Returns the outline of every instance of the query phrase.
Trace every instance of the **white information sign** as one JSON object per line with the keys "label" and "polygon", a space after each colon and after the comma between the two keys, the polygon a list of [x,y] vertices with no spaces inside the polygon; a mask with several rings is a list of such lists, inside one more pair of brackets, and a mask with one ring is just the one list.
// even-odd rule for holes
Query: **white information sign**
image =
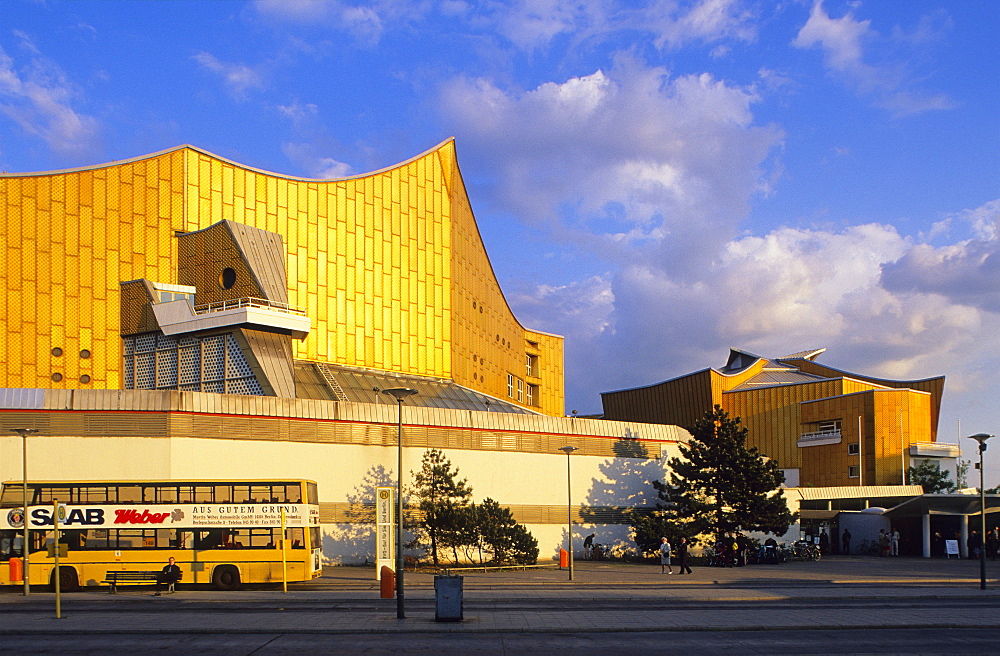
{"label": "white information sign", "polygon": [[[319,526],[319,506],[314,504],[291,503],[287,504],[270,503],[266,504],[252,504],[98,505],[61,505],[60,528],[69,529],[152,528],[211,528],[215,527],[248,528],[281,527],[281,510],[285,510],[287,527]],[[52,508],[48,506],[30,506],[27,515],[30,528],[45,529],[53,527]],[[0,529],[22,529],[24,518],[20,508],[0,512]]]}
{"label": "white information sign", "polygon": [[386,566],[395,572],[395,538],[394,513],[395,489],[391,487],[376,487],[376,580],[381,580],[381,567]]}
{"label": "white information sign", "polygon": [[945,549],[946,557],[949,557],[953,555],[957,557],[959,556],[959,545],[958,540],[945,540]]}

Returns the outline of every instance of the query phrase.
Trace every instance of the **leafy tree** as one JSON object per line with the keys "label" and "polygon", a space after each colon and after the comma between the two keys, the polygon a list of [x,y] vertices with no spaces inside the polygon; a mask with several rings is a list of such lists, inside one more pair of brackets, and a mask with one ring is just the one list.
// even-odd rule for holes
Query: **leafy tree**
{"label": "leafy tree", "polygon": [[438,547],[457,547],[468,520],[466,511],[472,496],[472,490],[465,479],[458,480],[458,471],[439,449],[429,449],[423,456],[421,470],[415,474],[414,499],[423,516],[416,528],[417,543],[428,545],[435,567],[439,564]]}
{"label": "leafy tree", "polygon": [[956,488],[955,484],[950,480],[950,472],[941,469],[938,461],[924,460],[915,467],[909,467],[907,475],[910,484],[922,486],[924,493],[931,494],[945,492],[954,492]]}
{"label": "leafy tree", "polygon": [[719,537],[726,533],[740,531],[760,531],[783,535],[793,520],[782,492],[778,489],[785,479],[776,462],[767,459],[754,447],[746,448],[747,430],[741,426],[739,417],[732,419],[717,405],[691,428],[692,439],[679,446],[682,458],[673,458],[668,462],[671,472],[669,489],[662,484],[657,488],[662,497],[665,491],[676,505],[675,513],[691,536],[709,531]]}
{"label": "leafy tree", "polygon": [[497,564],[523,564],[530,565],[536,563],[539,551],[537,541],[525,527],[517,522],[508,508],[502,507],[493,499],[487,498],[480,505],[475,506],[471,516],[475,524],[475,529],[481,564],[484,551],[492,556],[491,561]]}

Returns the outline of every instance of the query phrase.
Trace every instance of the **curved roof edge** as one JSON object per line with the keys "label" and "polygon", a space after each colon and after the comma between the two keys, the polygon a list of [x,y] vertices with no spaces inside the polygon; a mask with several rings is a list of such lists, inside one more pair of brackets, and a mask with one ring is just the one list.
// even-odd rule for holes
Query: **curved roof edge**
{"label": "curved roof edge", "polygon": [[420,153],[401,162],[379,169],[349,176],[330,178],[313,178],[284,174],[251,166],[220,156],[205,149],[189,144],[184,144],[159,151],[130,158],[92,165],[44,171],[10,173],[6,172],[0,173],[0,178],[11,178],[44,176],[97,170],[141,161],[154,158],[185,149],[192,150],[215,159],[248,171],[285,179],[306,182],[333,182],[358,179],[375,175],[402,167],[436,152],[448,144],[454,142],[455,137],[449,137],[436,145]]}
{"label": "curved roof edge", "polygon": [[706,368],[693,372],[692,372],[654,383],[642,386],[618,389],[605,392],[600,392],[601,396],[625,392],[629,392],[638,390],[649,389],[675,381],[693,376],[710,372],[718,373],[714,368]]}
{"label": "curved roof edge", "polygon": [[895,384],[903,384],[922,383],[945,379],[946,375],[934,376],[918,379],[893,379],[870,376],[849,371],[823,364],[822,367],[838,373],[844,378],[849,378],[863,382],[878,384],[883,384],[887,387],[895,387]]}

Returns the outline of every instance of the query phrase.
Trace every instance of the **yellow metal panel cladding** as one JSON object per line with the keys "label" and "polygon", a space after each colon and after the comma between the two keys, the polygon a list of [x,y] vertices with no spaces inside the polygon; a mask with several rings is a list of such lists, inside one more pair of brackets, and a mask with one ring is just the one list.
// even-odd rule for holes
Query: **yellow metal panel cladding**
{"label": "yellow metal panel cladding", "polygon": [[721,376],[712,370],[705,370],[646,387],[603,393],[602,398],[605,419],[658,423],[688,427],[693,426],[714,404],[722,402],[721,387],[717,382]]}
{"label": "yellow metal panel cladding", "polygon": [[[182,148],[126,162],[78,171],[0,177],[5,210],[1,225],[8,243],[0,275],[7,291],[8,330],[0,338],[0,353],[19,353],[16,363],[7,358],[0,385],[15,387],[53,386],[50,358],[41,358],[56,346],[71,354],[93,346],[92,371],[103,372],[102,386],[120,387],[119,282],[141,278],[170,283],[178,282],[176,232],[198,231],[224,218],[282,235],[285,245],[289,303],[305,307],[316,328],[306,340],[292,344],[297,358],[446,378],[494,395],[506,395],[506,375],[523,371],[526,332],[507,307],[486,256],[457,167],[453,142],[449,142],[391,169],[348,180],[330,181],[298,180],[254,170],[191,148]],[[549,414],[562,414],[562,339],[535,335],[542,352],[538,405]],[[469,296],[478,298],[475,316],[467,306]],[[210,288],[217,280],[198,280]]]}
{"label": "yellow metal panel cladding", "polygon": [[[171,232],[184,227],[172,211],[175,194],[146,194],[149,184],[162,184],[157,172],[174,169],[183,156],[178,150],[110,166],[66,172],[0,175],[0,194],[4,199],[4,215],[0,227],[9,252],[0,271],[0,282],[5,290],[7,330],[0,333],[0,352],[8,353],[0,387],[76,388],[120,388],[119,282],[141,278],[157,279],[174,276]],[[79,380],[86,373],[89,382]]]}

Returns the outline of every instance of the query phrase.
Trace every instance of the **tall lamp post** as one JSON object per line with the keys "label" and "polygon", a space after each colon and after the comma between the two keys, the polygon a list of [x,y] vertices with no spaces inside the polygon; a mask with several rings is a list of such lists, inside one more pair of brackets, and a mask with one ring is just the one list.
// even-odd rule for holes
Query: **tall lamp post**
{"label": "tall lamp post", "polygon": [[397,401],[397,484],[396,488],[397,506],[396,572],[395,573],[396,579],[397,619],[405,619],[404,594],[403,530],[403,503],[402,484],[403,442],[402,419],[402,404],[404,399],[417,393],[416,389],[406,388],[391,388],[381,390],[381,393],[392,396]]}
{"label": "tall lamp post", "polygon": [[980,589],[986,590],[986,556],[985,552],[986,530],[986,510],[984,480],[983,455],[987,447],[987,442],[993,435],[983,433],[979,433],[968,437],[975,440],[979,443],[980,496],[981,504],[981,522],[979,555],[980,563]]}
{"label": "tall lamp post", "polygon": [[559,449],[567,454],[567,530],[568,552],[568,569],[570,582],[574,579],[574,561],[573,546],[572,523],[572,504],[571,481],[570,456],[572,452],[578,450],[578,447],[570,446],[564,446]]}
{"label": "tall lamp post", "polygon": [[9,429],[22,437],[22,489],[23,523],[22,564],[23,595],[27,597],[30,593],[29,570],[29,536],[28,513],[27,472],[27,437],[31,434],[37,433],[39,429],[29,428]]}

